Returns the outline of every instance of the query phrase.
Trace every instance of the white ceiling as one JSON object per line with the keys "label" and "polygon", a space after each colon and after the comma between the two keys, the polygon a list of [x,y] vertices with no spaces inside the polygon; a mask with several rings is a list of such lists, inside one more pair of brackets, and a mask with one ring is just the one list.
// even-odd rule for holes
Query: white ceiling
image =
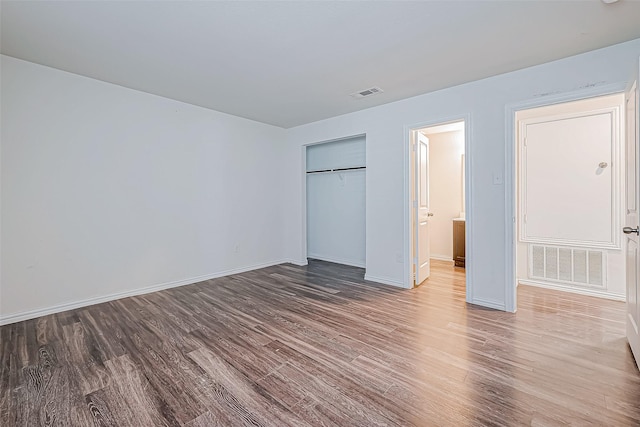
{"label": "white ceiling", "polygon": [[[1,52],[7,55],[140,90],[286,128],[358,110],[565,57],[640,37],[640,1],[624,0],[608,6],[597,0],[575,1],[477,1],[367,2],[264,2],[180,2],[1,1]],[[385,93],[358,100],[348,94],[373,86],[380,86]]]}

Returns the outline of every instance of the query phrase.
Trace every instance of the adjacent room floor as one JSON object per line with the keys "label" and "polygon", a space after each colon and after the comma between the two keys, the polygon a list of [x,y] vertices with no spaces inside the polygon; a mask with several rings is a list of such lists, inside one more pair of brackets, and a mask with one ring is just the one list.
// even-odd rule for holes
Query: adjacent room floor
{"label": "adjacent room floor", "polygon": [[0,328],[0,426],[79,425],[185,425],[189,426],[244,425],[300,426],[311,425],[367,426],[386,425],[454,426],[497,425],[640,425],[640,377],[624,338],[624,303],[519,286],[519,312],[512,314],[467,305],[464,300],[464,273],[434,261],[430,280],[415,290],[403,290],[363,281],[364,270],[314,260],[306,267],[283,265],[25,321]]}

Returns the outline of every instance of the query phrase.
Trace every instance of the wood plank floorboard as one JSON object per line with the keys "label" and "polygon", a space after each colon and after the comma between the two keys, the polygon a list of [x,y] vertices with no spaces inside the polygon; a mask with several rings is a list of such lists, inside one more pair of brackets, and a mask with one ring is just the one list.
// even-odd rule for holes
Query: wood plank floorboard
{"label": "wood plank floorboard", "polygon": [[464,271],[445,262],[433,262],[432,276],[418,289],[405,290],[365,281],[363,269],[312,260],[304,267],[285,264],[60,313],[0,327],[0,426],[14,426],[490,426],[640,426],[640,376],[625,339],[625,303],[524,286],[518,288],[518,313],[512,314],[465,304]]}

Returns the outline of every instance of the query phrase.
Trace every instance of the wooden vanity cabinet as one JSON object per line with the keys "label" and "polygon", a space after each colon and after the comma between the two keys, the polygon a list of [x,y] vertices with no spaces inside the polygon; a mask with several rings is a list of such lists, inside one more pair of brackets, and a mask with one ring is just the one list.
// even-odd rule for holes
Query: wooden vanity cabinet
{"label": "wooden vanity cabinet", "polygon": [[465,219],[453,219],[453,258],[455,266],[465,268]]}

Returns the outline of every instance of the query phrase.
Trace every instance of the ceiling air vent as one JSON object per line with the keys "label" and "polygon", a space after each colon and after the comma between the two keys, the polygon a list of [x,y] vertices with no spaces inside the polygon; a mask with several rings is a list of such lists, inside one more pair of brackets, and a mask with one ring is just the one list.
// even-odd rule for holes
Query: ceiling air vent
{"label": "ceiling air vent", "polygon": [[378,87],[374,87],[367,89],[356,92],[351,94],[350,96],[356,99],[360,99],[362,98],[371,96],[383,92],[383,90]]}

